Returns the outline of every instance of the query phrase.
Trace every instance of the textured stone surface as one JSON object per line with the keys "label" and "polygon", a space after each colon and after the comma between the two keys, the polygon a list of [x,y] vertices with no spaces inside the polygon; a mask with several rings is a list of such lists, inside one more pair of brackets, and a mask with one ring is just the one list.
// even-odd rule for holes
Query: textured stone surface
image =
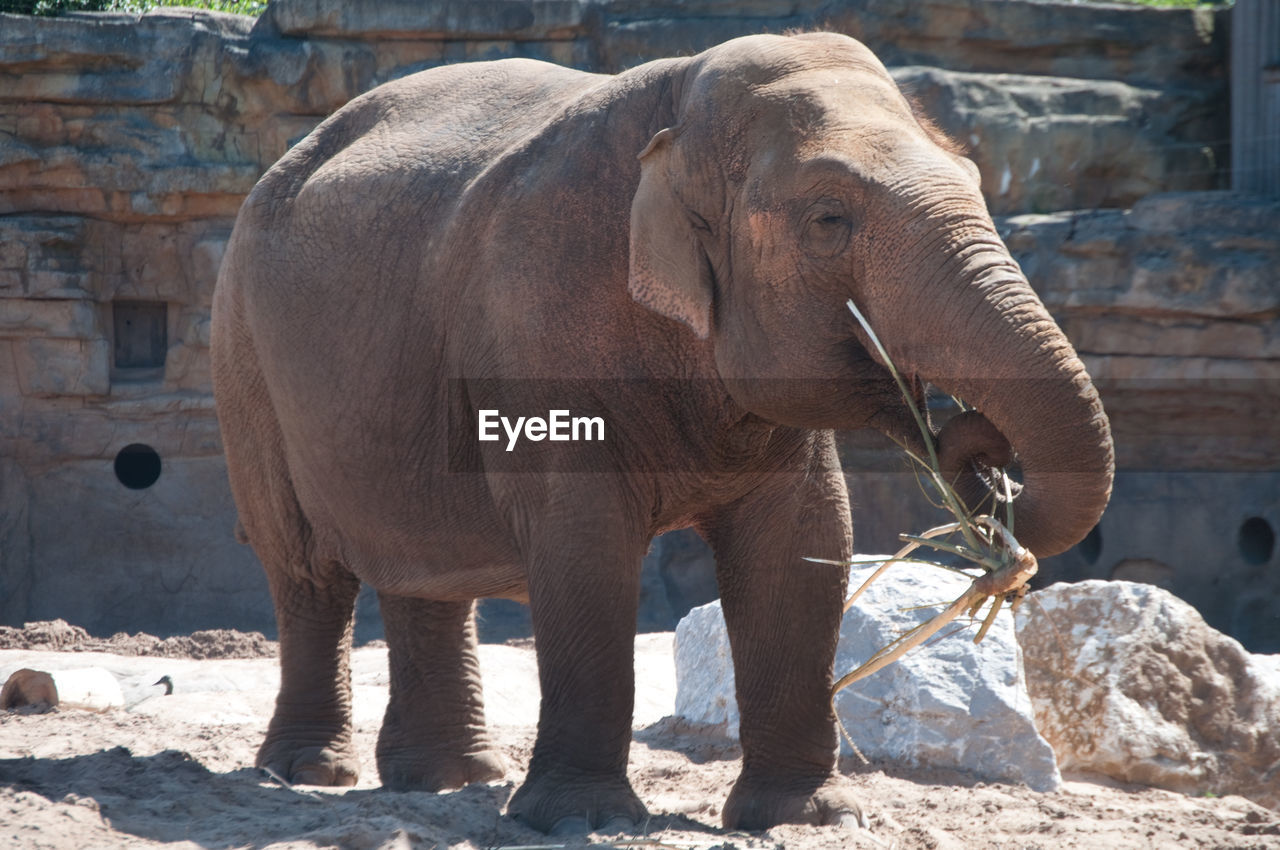
{"label": "textured stone surface", "polygon": [[1146,197],[1129,211],[1100,210],[1010,217],[1002,222],[1000,231],[1034,287],[1077,347],[1102,391],[1117,442],[1117,462],[1120,467],[1237,470],[1280,470],[1280,223],[1280,202],[1209,192]]}
{"label": "textured stone surface", "polygon": [[1130,206],[1145,196],[1157,192],[1216,189],[1223,185],[1222,163],[1229,129],[1219,101],[1208,89],[1168,90],[1119,82],[1044,76],[964,73],[928,67],[894,68],[894,78],[946,132],[963,145],[980,168],[984,195],[993,214]]}
{"label": "textured stone surface", "polygon": [[109,355],[107,341],[103,339],[81,340],[76,339],[32,338],[13,345],[14,361],[22,393],[33,398],[104,395],[109,389]]}
{"label": "textured stone surface", "polygon": [[[888,667],[845,688],[836,699],[837,713],[855,743],[868,758],[906,764],[965,770],[982,779],[1026,784],[1038,790],[1055,790],[1061,781],[1051,748],[1037,732],[1032,717],[1011,615],[1001,614],[981,644],[974,645],[968,628],[919,648]],[[953,573],[899,564],[878,578],[843,618],[836,664],[836,675],[852,670],[900,635],[930,617],[938,604],[962,595],[969,582]],[[676,632],[677,715],[693,722],[721,725],[731,738],[737,735],[738,717],[728,639],[718,602],[695,609],[680,624]],[[851,569],[850,587],[855,588],[874,571],[874,563]]]}
{"label": "textured stone surface", "polygon": [[[1078,10],[1047,3],[964,3],[936,0],[933,18],[915,15],[908,4],[855,4],[837,12],[814,2],[655,4],[566,0],[488,0],[478,3],[335,4],[316,0],[276,0],[257,26],[244,17],[188,10],[158,10],[144,15],[94,14],[47,20],[8,15],[0,49],[0,101],[16,105],[0,111],[0,128],[11,136],[0,157],[0,210],[72,211],[114,218],[231,215],[254,179],[322,116],[380,82],[444,62],[523,56],[598,70],[616,70],[648,59],[697,51],[735,36],[799,26],[828,26],[862,37],[889,62],[939,63],[957,69],[1067,75],[1084,79],[1063,80],[916,72],[922,96],[961,138],[986,137],[981,156],[992,160],[988,192],[998,211],[1033,211],[1126,203],[1143,192],[1216,186],[1227,117],[1221,84],[1221,46],[1215,35],[1202,45],[1206,15],[1141,9],[1125,10],[1122,23],[1090,34],[1091,62],[1036,68],[1026,56],[1060,52],[1063,44],[1035,18],[1049,11],[1085,21]],[[1000,39],[1018,40],[1017,26],[1036,27],[1033,48],[1001,66],[987,61],[998,53],[986,29],[964,42],[951,35],[930,49],[900,50],[904,33],[962,19],[1001,31]],[[1090,79],[1136,80],[1125,54],[1159,51],[1162,73],[1138,86]],[[1167,71],[1189,61],[1203,73],[1178,83]]]}
{"label": "textured stone surface", "polygon": [[383,0],[376,3],[337,4],[326,0],[277,0],[269,6],[269,16],[283,34],[305,36],[342,35],[493,39],[542,39],[567,38],[583,34],[585,22],[591,3],[586,0],[471,0],[422,3],[417,0]]}
{"label": "textured stone surface", "polygon": [[1072,585],[1060,584],[1033,594],[1020,610],[1017,629],[1024,652],[1028,682],[1039,728],[1055,749],[1062,769],[1099,773],[1125,781],[1192,793],[1239,794],[1280,809],[1280,783],[1275,780],[1280,758],[1280,656],[1251,656],[1234,640],[1208,627],[1193,608],[1164,590],[1143,584],[1091,581]]}
{"label": "textured stone surface", "polygon": [[[30,588],[33,577],[29,569],[31,542],[29,531],[29,484],[22,466],[12,459],[0,457],[0,620],[6,623],[20,622],[27,609]],[[0,405],[0,417],[5,412]]]}
{"label": "textured stone surface", "polygon": [[[144,490],[126,490],[116,479],[110,459],[61,464],[30,482],[28,531],[33,561],[25,579],[27,603],[31,612],[60,611],[65,619],[99,635],[138,629],[137,623],[148,623],[147,631],[167,635],[235,623],[274,634],[274,617],[264,574],[250,548],[236,543],[231,533],[235,516],[221,458],[182,458],[162,453],[162,473],[154,486]],[[74,523],[75,533],[68,533],[68,522]]]}
{"label": "textured stone surface", "polygon": [[599,5],[604,25],[599,54],[605,70],[617,70],[660,55],[695,52],[746,32],[781,31],[794,27],[834,29],[852,35],[869,45],[888,65],[927,64],[965,70],[1168,83],[1214,84],[1225,94],[1225,61],[1228,13],[1225,9],[1155,9],[1134,5],[1111,4],[1103,6],[1062,2],[976,2],[972,0],[927,0],[920,2],[777,0],[724,3],[713,1],[644,3],[633,0],[602,0]]}
{"label": "textured stone surface", "polygon": [[719,600],[717,600],[692,609],[677,625],[674,645],[677,685],[675,715],[694,723],[719,727],[727,738],[737,739],[739,732],[739,717],[735,693],[735,680],[730,647]]}
{"label": "textured stone surface", "polygon": [[1204,83],[1208,79],[1224,84],[1223,58],[1227,48],[1229,9],[1161,9],[1125,4],[1087,4],[1067,2],[1024,2],[983,3],[970,0],[926,0],[898,5],[856,0],[838,5],[820,17],[825,25],[844,31],[871,45],[889,64],[934,64],[965,70],[1165,83],[1176,82]]}

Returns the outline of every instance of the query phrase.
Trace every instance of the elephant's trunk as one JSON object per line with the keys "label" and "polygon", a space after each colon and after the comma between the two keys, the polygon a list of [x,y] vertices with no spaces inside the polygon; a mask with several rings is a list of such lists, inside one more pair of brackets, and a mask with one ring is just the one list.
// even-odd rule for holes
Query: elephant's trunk
{"label": "elephant's trunk", "polygon": [[[972,509],[992,496],[981,471],[1010,462],[1010,447],[1021,463],[1023,488],[1014,502],[1015,536],[1040,558],[1059,553],[1082,539],[1100,518],[1109,498],[1115,461],[1109,425],[1096,390],[1069,341],[1049,315],[989,224],[983,236],[950,256],[929,285],[898,289],[913,294],[903,313],[914,324],[894,334],[891,326],[879,331],[896,363],[966,401],[982,414],[964,414],[943,427],[937,438],[942,472]],[[894,345],[894,337],[917,342]]]}

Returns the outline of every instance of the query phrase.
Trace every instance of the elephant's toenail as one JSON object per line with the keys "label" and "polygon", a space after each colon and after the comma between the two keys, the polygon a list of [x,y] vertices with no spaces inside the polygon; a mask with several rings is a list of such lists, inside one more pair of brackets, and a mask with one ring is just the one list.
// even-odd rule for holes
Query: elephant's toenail
{"label": "elephant's toenail", "polygon": [[631,834],[636,832],[636,824],[632,819],[625,816],[616,816],[611,818],[594,832],[610,835],[625,834]]}
{"label": "elephant's toenail", "polygon": [[591,832],[590,822],[584,816],[568,816],[557,821],[550,831],[550,836],[563,836],[582,835]]}

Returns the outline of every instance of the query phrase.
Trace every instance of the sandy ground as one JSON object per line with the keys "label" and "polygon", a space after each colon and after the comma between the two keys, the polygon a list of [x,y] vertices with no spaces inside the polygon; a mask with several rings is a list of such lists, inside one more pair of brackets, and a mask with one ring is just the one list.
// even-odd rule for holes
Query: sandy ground
{"label": "sandy ground", "polygon": [[[488,714],[511,766],[508,782],[437,795],[379,790],[372,756],[378,725],[387,696],[385,648],[357,649],[353,663],[357,743],[363,757],[362,780],[354,789],[285,788],[251,766],[268,720],[278,677],[273,657],[220,658],[208,638],[195,642],[202,660],[180,657],[171,643],[165,657],[132,655],[128,640],[111,646],[112,652],[0,649],[0,682],[17,668],[60,670],[97,666],[111,670],[136,700],[162,674],[175,682],[172,696],[153,695],[130,707],[99,714],[76,710],[0,713],[0,847],[64,849],[133,847],[208,848],[497,848],[566,846],[520,826],[502,814],[530,753],[537,710],[535,661],[529,646],[482,646]],[[1020,848],[1280,848],[1280,814],[1237,797],[1193,798],[1154,789],[1117,787],[1074,776],[1059,793],[1039,794],[1022,787],[981,783],[960,774],[885,765],[843,765],[859,788],[872,827],[867,831],[786,826],[761,834],[726,833],[718,828],[720,809],[738,768],[738,748],[708,729],[694,729],[669,717],[675,698],[670,634],[640,636],[637,645],[637,706],[630,772],[633,785],[654,814],[638,846],[688,848]],[[271,649],[259,641],[236,639],[227,655],[262,656]],[[623,841],[596,836],[569,842],[567,846],[627,846]]]}

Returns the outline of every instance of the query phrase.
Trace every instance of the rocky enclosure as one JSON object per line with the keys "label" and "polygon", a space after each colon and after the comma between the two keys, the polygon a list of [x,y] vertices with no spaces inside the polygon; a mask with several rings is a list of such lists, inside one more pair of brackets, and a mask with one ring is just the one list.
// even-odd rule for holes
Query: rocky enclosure
{"label": "rocky enclosure", "polygon": [[[825,26],[862,38],[894,67],[894,75],[978,161],[989,201],[1015,254],[1100,381],[1119,441],[1116,497],[1096,536],[1044,568],[1055,577],[1143,576],[1194,601],[1212,624],[1260,651],[1280,651],[1280,580],[1275,550],[1280,476],[1280,204],[1219,193],[1226,184],[1228,9],[1170,10],[1048,2],[744,0],[740,2],[643,3],[632,0],[488,0],[472,3],[274,1],[261,19],[173,9],[144,15],[80,14],[52,20],[0,14],[0,623],[63,617],[96,633],[143,629],[163,634],[220,626],[271,630],[271,606],[253,554],[233,541],[234,510],[227,490],[208,380],[209,298],[239,202],[266,168],[334,108],[378,83],[442,63],[522,55],[605,72],[754,32]],[[846,459],[873,471],[850,478],[861,551],[891,550],[897,531],[922,528],[932,518],[896,454],[858,434],[844,437]],[[688,535],[656,546],[645,576],[645,625],[660,629],[711,592],[700,542]],[[520,627],[498,606],[485,620],[497,635]]]}

